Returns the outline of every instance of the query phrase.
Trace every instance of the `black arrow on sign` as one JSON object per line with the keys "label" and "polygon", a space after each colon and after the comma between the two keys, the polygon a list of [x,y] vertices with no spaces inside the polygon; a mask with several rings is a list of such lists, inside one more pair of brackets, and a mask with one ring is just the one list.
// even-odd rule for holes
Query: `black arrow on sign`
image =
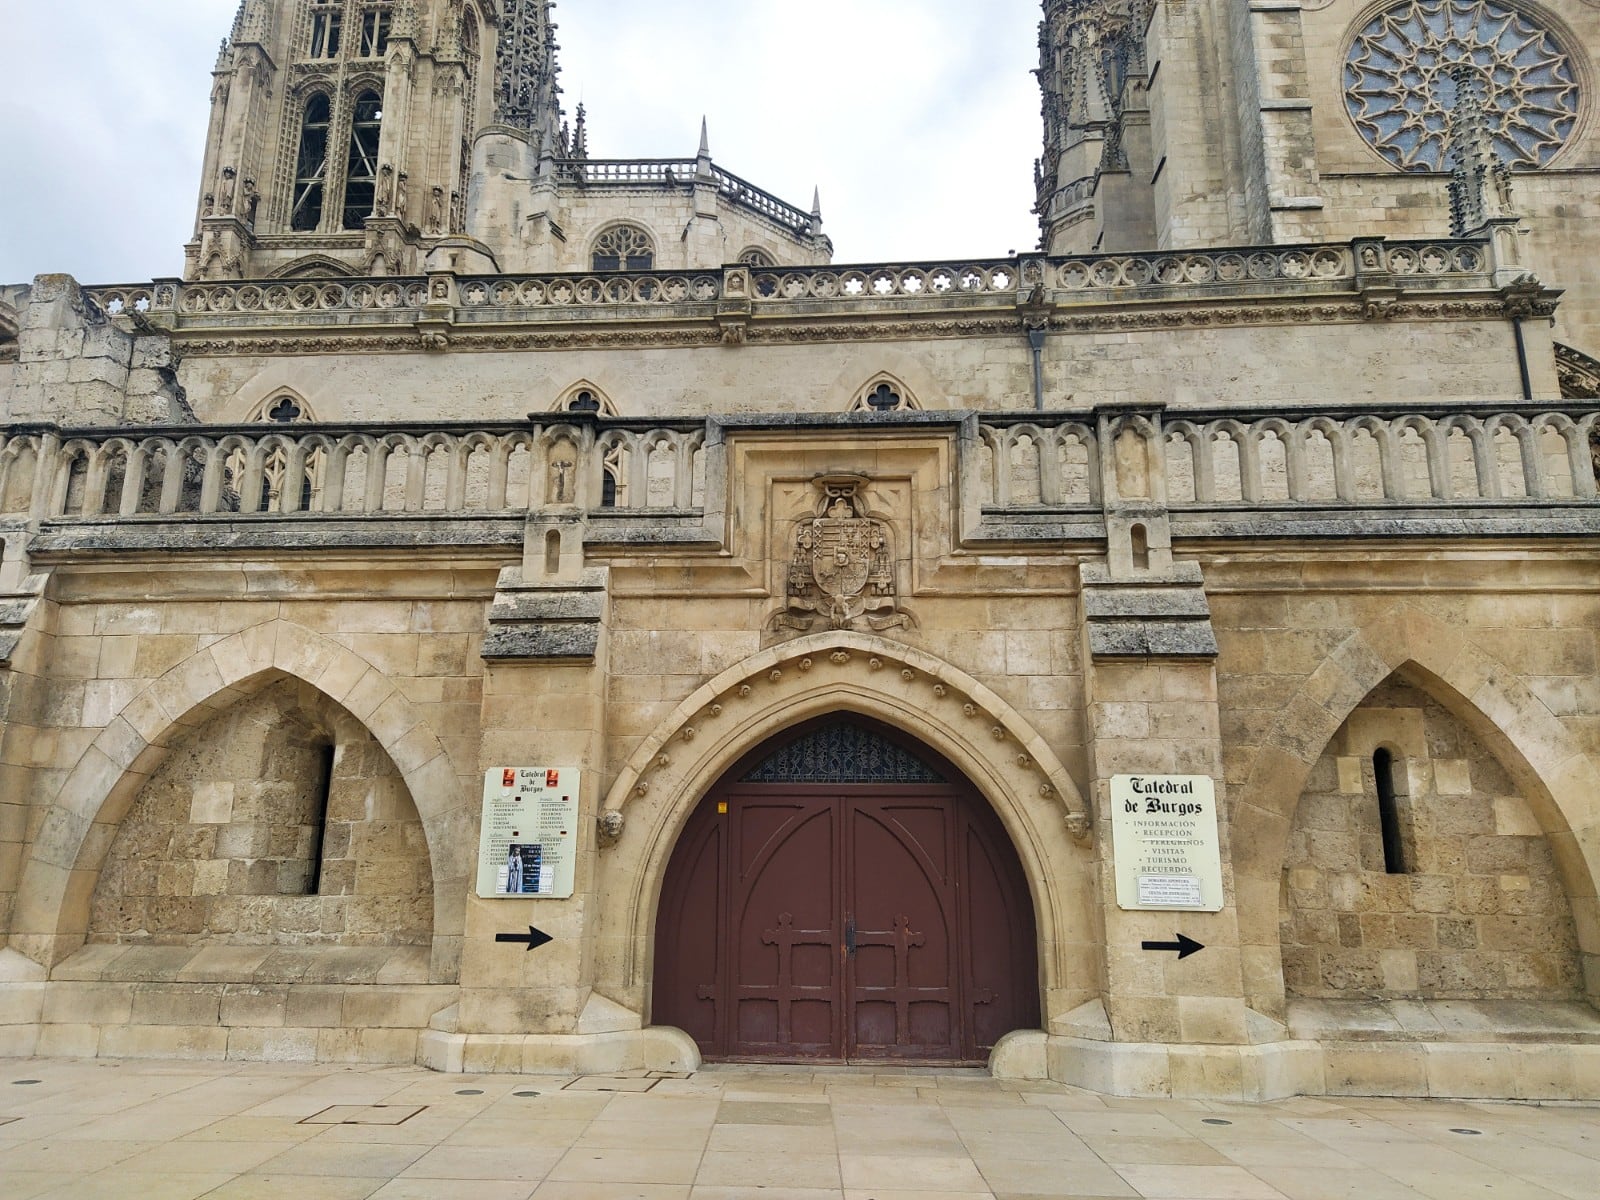
{"label": "black arrow on sign", "polygon": [[1170,942],[1150,941],[1142,941],[1142,949],[1148,951],[1161,951],[1176,952],[1179,961],[1205,948],[1204,945],[1178,932],[1175,941]]}
{"label": "black arrow on sign", "polygon": [[500,943],[526,943],[527,952],[554,941],[552,936],[530,925],[527,934],[519,934],[503,933],[495,935],[495,942]]}

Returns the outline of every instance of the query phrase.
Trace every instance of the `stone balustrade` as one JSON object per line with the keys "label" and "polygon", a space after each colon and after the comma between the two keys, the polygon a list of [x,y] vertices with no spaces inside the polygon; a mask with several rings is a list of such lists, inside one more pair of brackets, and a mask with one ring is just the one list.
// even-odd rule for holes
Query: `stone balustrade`
{"label": "stone balustrade", "polygon": [[[655,423],[604,418],[515,427],[263,425],[61,430],[44,426],[0,430],[0,515],[41,521],[213,517],[505,516],[549,510],[648,515],[699,513],[706,505],[707,455],[720,456],[713,478],[723,478],[725,431],[716,420]],[[1597,496],[1594,449],[1600,412],[1592,405],[1528,405],[1429,410],[1198,413],[1118,410],[1097,413],[951,414],[948,427],[959,434],[964,496],[982,509],[1097,512],[1131,493],[1118,473],[1137,460],[1142,480],[1133,495],[1171,510],[1437,510],[1593,502]],[[859,437],[892,436],[900,421],[891,414],[840,418]],[[926,429],[933,414],[918,413],[917,428]]]}
{"label": "stone balustrade", "polygon": [[[691,186],[700,179],[701,160],[695,158],[611,160],[601,159],[561,160],[556,167],[559,178],[588,187]],[[737,204],[798,232],[806,232],[812,223],[810,214],[712,163],[709,176],[719,192]]]}
{"label": "stone balustrade", "polygon": [[[1139,423],[1119,426],[1158,451],[1146,454],[1155,482],[1148,492],[1172,509],[1479,506],[1534,501],[1593,501],[1597,495],[1593,445],[1600,416],[1592,407],[1531,405],[1450,412],[1390,411],[1143,415]],[[998,508],[1101,508],[1109,447],[1104,447],[1107,417],[1097,425],[1070,414],[1039,414],[982,421],[971,471],[981,503]]]}
{"label": "stone balustrade", "polygon": [[666,307],[733,300],[779,315],[787,305],[840,307],[861,304],[924,306],[932,300],[1077,305],[1089,303],[1172,302],[1265,295],[1360,295],[1369,288],[1411,290],[1494,290],[1487,245],[1472,241],[1389,241],[1370,239],[1343,244],[1062,257],[1031,256],[967,262],[759,268],[731,266],[705,271],[662,271],[532,276],[364,278],[351,280],[175,281],[86,288],[85,295],[110,314],[138,314],[155,325],[188,328],[239,324],[242,317],[313,317],[319,314],[371,314],[371,324],[410,323],[444,314],[465,321],[535,321],[554,310],[604,309],[613,318],[636,310],[656,316]]}
{"label": "stone balustrade", "polygon": [[265,426],[171,427],[139,431],[20,429],[0,431],[0,514],[46,520],[237,516],[328,516],[516,514],[553,508],[686,510],[700,505],[703,495],[703,427],[610,427],[559,423],[518,428]]}

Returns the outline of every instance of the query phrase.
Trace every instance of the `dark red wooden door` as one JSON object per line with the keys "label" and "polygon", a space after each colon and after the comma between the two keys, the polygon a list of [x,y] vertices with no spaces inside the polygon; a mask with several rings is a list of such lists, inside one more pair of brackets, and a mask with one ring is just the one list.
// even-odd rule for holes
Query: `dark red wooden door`
{"label": "dark red wooden door", "polygon": [[[654,1020],[688,1030],[709,1058],[739,1059],[981,1062],[1005,1031],[1039,1024],[1034,921],[1021,866],[993,811],[943,763],[919,783],[765,782],[759,769],[715,789],[689,821],[669,865],[657,925]],[[787,774],[805,775],[791,741]],[[904,779],[910,768],[879,773]]]}

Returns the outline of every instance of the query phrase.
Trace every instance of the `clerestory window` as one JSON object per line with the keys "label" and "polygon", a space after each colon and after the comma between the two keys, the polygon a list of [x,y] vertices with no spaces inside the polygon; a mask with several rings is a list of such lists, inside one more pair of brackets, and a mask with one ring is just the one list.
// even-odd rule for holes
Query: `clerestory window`
{"label": "clerestory window", "polygon": [[377,165],[383,113],[381,96],[369,90],[358,97],[353,110],[343,209],[343,229],[362,230],[366,218],[374,211],[378,170]]}
{"label": "clerestory window", "polygon": [[592,256],[592,270],[597,271],[639,270],[646,271],[653,269],[653,242],[647,233],[635,226],[621,225],[606,231],[595,243]]}
{"label": "clerestory window", "polygon": [[329,98],[326,94],[315,94],[307,102],[303,120],[293,196],[290,226],[293,231],[315,231],[321,223],[324,205],[328,159],[328,146],[331,110]]}

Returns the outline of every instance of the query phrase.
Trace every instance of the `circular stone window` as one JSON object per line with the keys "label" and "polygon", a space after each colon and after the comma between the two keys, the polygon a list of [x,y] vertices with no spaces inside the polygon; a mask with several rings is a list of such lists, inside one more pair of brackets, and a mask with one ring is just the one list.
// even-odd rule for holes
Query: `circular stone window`
{"label": "circular stone window", "polygon": [[1505,162],[1520,167],[1543,167],[1566,143],[1577,121],[1578,90],[1571,58],[1551,33],[1526,14],[1497,0],[1407,0],[1379,14],[1357,33],[1346,58],[1343,76],[1347,111],[1365,140],[1391,164],[1405,171],[1447,171],[1447,146],[1451,113],[1465,75],[1476,76],[1496,150]]}

